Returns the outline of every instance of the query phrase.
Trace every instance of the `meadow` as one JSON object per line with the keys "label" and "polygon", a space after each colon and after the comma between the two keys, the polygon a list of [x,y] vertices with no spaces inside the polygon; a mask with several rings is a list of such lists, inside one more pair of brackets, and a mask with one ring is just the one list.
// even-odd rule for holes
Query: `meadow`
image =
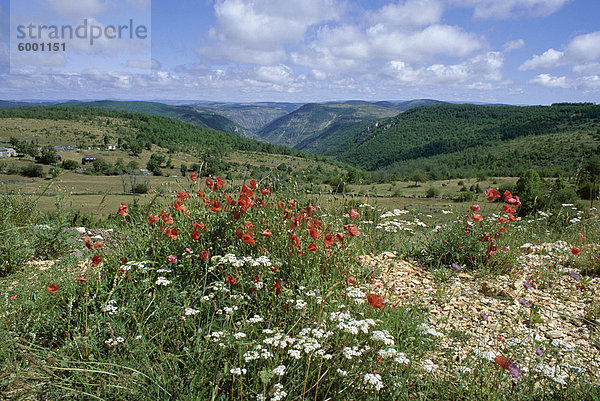
{"label": "meadow", "polygon": [[[599,323],[600,222],[597,210],[565,203],[552,210],[518,218],[521,200],[511,193],[495,190],[508,178],[479,183],[486,192],[470,203],[454,203],[441,199],[379,198],[308,194],[296,185],[273,188],[267,179],[238,182],[194,174],[168,182],[169,191],[132,199],[125,196],[93,219],[68,206],[71,198],[67,185],[51,182],[54,208],[40,210],[39,202],[47,197],[2,195],[0,290],[3,314],[0,330],[0,393],[5,399],[225,400],[357,400],[550,399],[599,400]],[[438,187],[459,192],[458,182],[446,181]],[[402,206],[377,203],[402,199]]]}

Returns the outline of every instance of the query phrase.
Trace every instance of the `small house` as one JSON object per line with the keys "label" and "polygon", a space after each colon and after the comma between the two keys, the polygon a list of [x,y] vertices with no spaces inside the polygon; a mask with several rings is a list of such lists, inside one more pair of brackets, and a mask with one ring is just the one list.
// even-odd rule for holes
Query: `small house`
{"label": "small house", "polygon": [[18,155],[17,154],[14,148],[10,147],[0,147],[0,158],[12,157],[16,157]]}
{"label": "small house", "polygon": [[108,151],[116,151],[117,147],[116,145],[108,145],[107,148]]}
{"label": "small house", "polygon": [[82,165],[90,163],[92,163],[97,159],[94,157],[83,157],[81,163]]}

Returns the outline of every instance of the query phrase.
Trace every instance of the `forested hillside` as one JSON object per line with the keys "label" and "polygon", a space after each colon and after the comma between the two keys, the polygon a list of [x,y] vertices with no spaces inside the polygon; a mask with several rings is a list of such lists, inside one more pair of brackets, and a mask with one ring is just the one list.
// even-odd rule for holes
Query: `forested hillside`
{"label": "forested hillside", "polygon": [[459,170],[476,170],[482,168],[493,168],[506,171],[528,166],[541,168],[554,167],[573,171],[582,158],[599,151],[600,139],[600,105],[589,104],[557,104],[550,106],[532,106],[528,107],[456,105],[451,104],[428,106],[411,109],[393,118],[375,123],[358,133],[326,151],[325,154],[368,170],[397,170],[404,174],[408,165],[411,170],[424,170],[438,167]]}
{"label": "forested hillside", "polygon": [[175,151],[184,151],[189,153],[200,152],[204,154],[220,155],[233,150],[249,150],[269,153],[288,154],[299,154],[295,150],[280,146],[244,138],[228,133],[205,128],[190,124],[171,118],[160,116],[88,107],[72,107],[51,106],[47,107],[35,107],[13,108],[0,110],[0,118],[16,118],[87,121],[96,120],[103,124],[113,124],[112,119],[125,120],[117,129],[122,146],[135,152],[153,144]]}

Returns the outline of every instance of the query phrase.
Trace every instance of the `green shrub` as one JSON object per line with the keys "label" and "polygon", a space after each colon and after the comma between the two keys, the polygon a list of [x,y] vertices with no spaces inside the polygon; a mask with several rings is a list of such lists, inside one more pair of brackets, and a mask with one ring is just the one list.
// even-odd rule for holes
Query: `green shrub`
{"label": "green shrub", "polygon": [[45,175],[42,166],[38,165],[32,163],[28,165],[21,168],[20,173],[21,175],[34,178],[35,177],[44,177]]}
{"label": "green shrub", "polygon": [[429,198],[439,197],[441,192],[440,192],[439,188],[433,187],[429,187],[426,193],[426,197]]}

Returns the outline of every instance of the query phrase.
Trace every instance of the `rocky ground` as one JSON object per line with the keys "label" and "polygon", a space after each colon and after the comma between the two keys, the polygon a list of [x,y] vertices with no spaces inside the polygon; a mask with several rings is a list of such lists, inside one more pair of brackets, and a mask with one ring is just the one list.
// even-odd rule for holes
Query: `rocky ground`
{"label": "rocky ground", "polygon": [[426,336],[433,336],[438,345],[435,351],[420,361],[424,369],[441,373],[468,373],[479,363],[493,362],[498,354],[511,359],[526,376],[533,370],[563,385],[570,380],[582,380],[600,385],[600,278],[587,278],[562,266],[560,261],[571,251],[565,242],[537,245],[523,245],[519,266],[510,276],[504,275],[491,278],[471,272],[457,272],[444,280],[413,264],[399,259],[391,252],[364,257],[364,262],[381,272],[376,284],[386,293],[390,301],[398,306],[417,305],[428,309],[428,323],[420,327]]}

